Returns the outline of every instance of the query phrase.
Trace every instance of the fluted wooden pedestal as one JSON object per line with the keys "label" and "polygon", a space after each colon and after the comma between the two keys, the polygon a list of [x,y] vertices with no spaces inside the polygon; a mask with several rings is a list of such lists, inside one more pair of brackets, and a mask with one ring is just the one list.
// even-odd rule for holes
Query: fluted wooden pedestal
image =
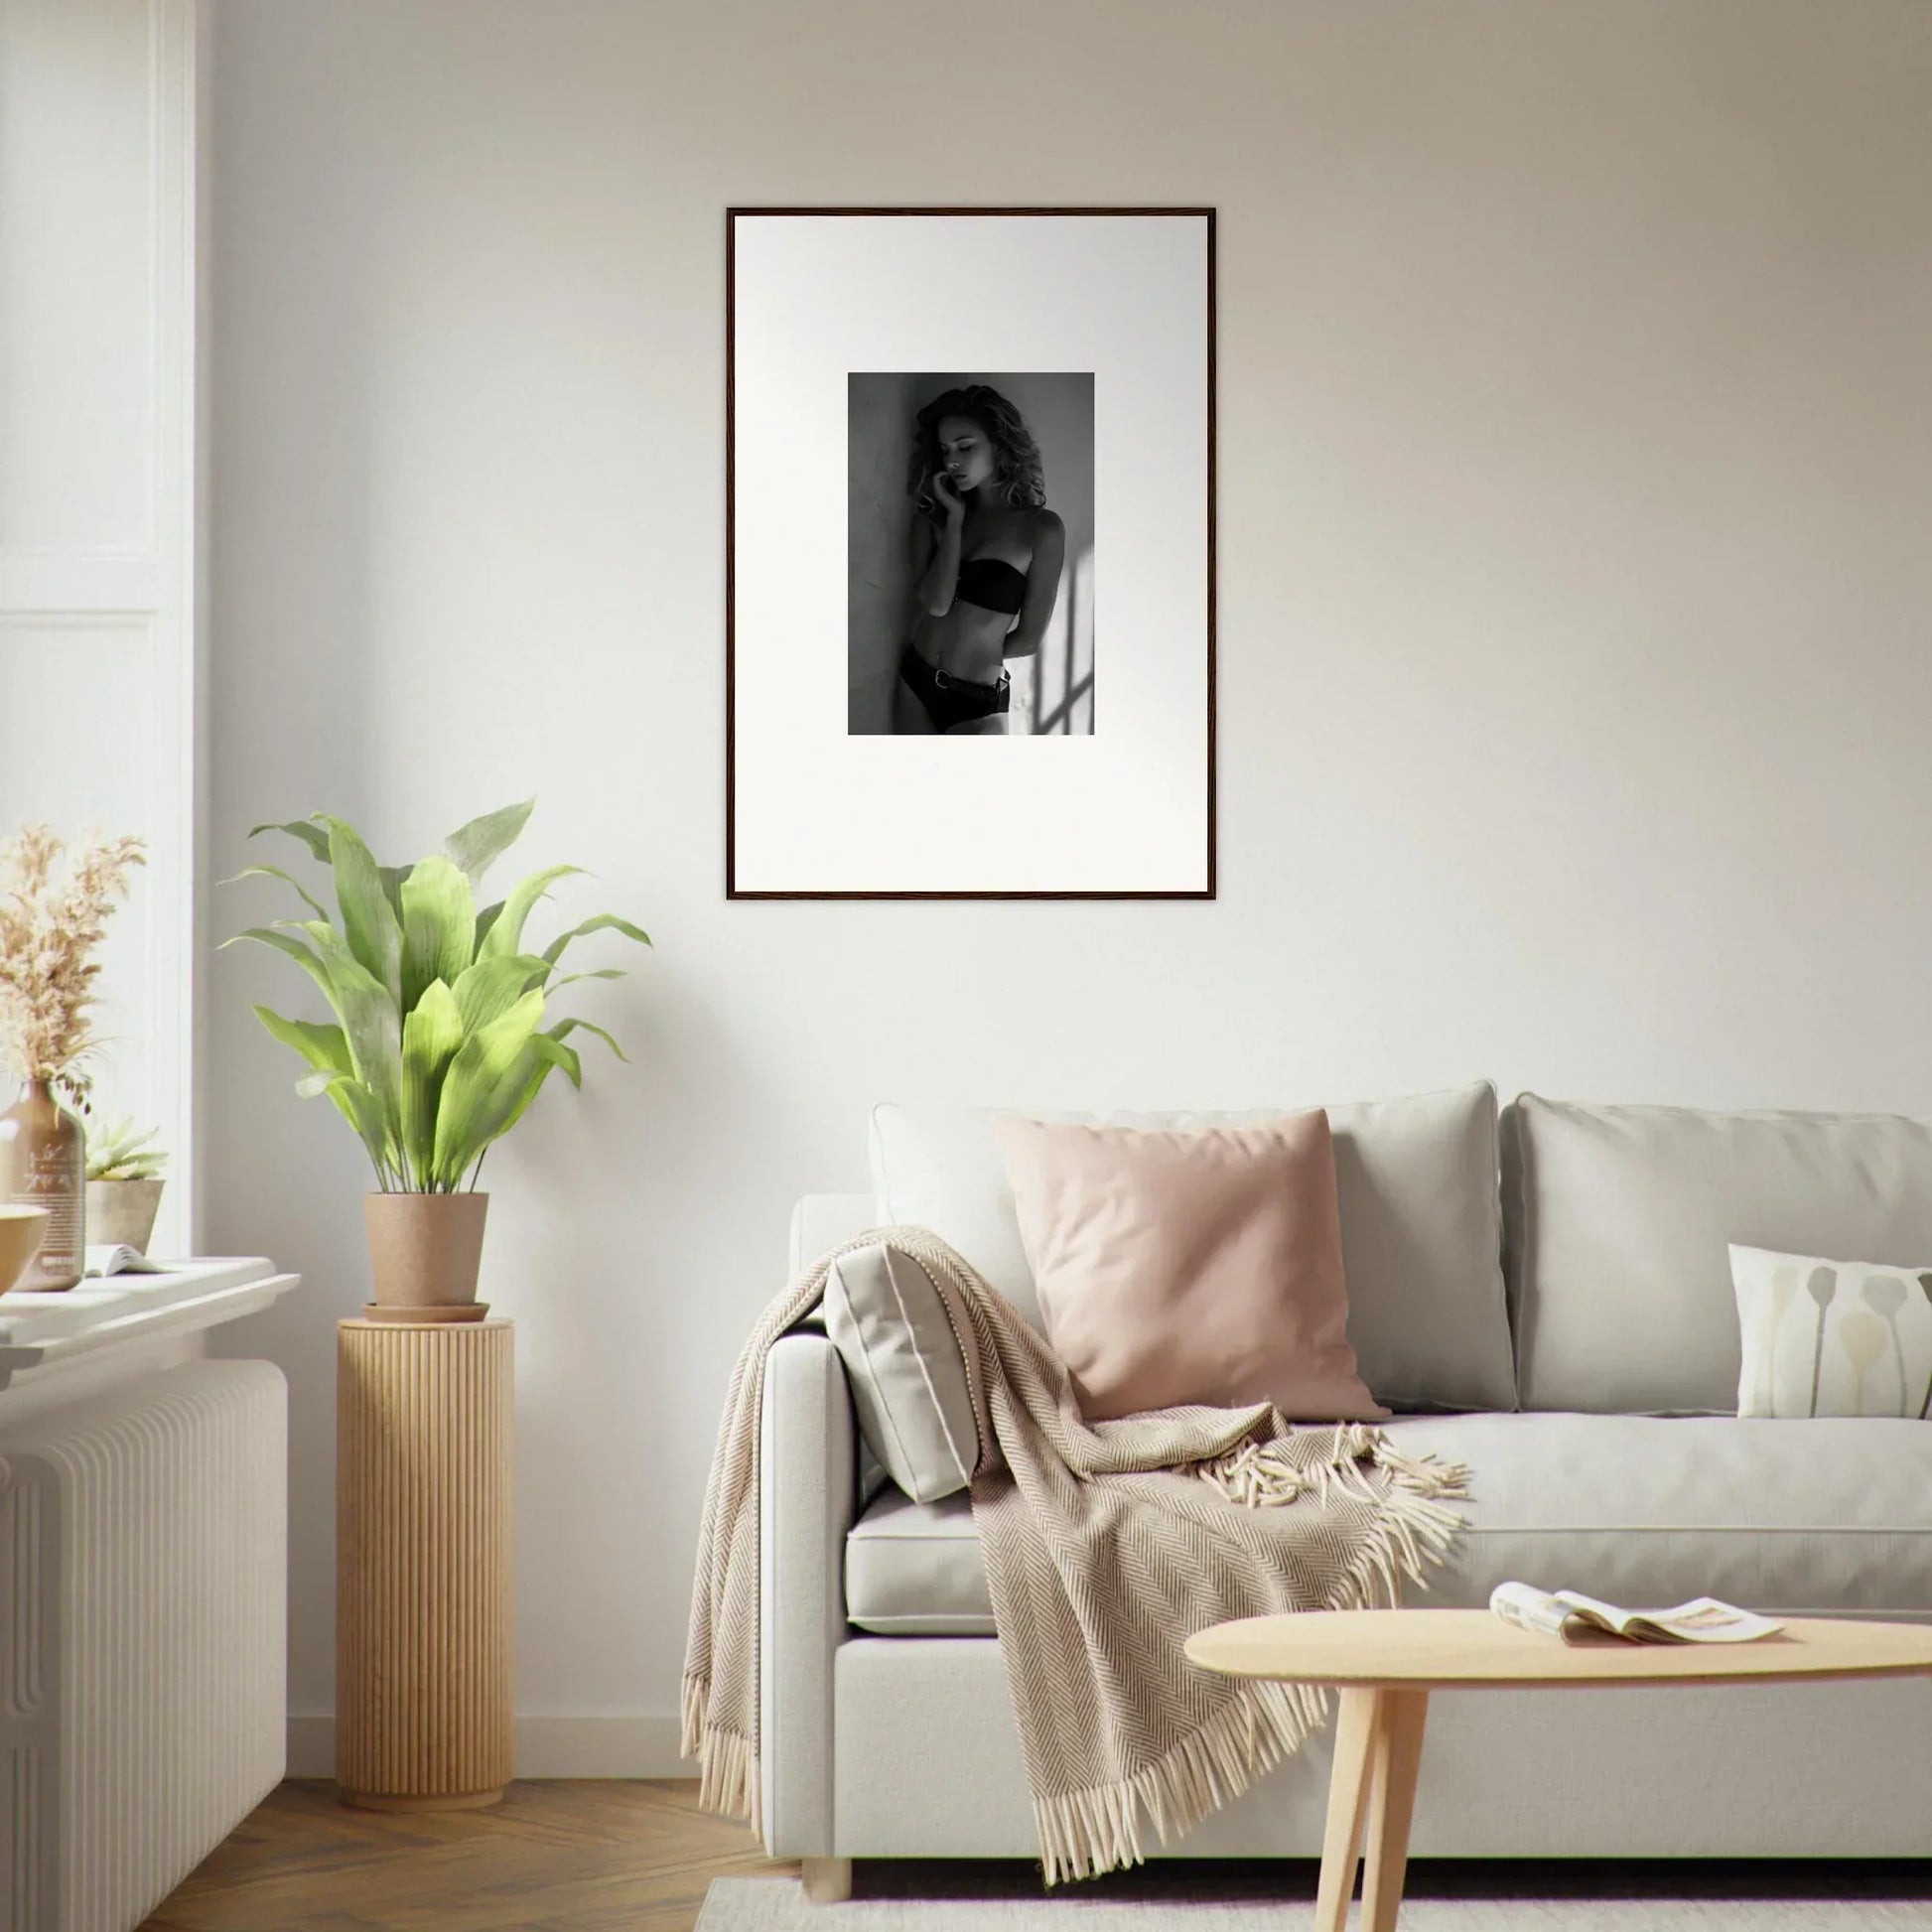
{"label": "fluted wooden pedestal", "polygon": [[494,1803],[512,1774],[512,1324],[506,1320],[402,1322],[347,1319],[339,1323],[337,1778],[345,1802],[379,1810],[455,1809]]}

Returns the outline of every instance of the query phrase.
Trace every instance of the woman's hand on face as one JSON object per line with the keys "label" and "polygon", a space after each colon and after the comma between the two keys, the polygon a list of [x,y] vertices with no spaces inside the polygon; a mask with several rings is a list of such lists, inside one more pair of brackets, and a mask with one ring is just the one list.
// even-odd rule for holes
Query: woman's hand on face
{"label": "woman's hand on face", "polygon": [[943,471],[933,472],[931,480],[932,492],[947,518],[955,521],[963,519],[964,509],[963,501],[953,488],[949,478]]}

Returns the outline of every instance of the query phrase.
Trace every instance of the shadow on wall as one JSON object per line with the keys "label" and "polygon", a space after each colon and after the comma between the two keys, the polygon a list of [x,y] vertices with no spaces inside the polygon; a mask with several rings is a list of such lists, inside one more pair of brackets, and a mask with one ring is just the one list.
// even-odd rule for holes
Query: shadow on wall
{"label": "shadow on wall", "polygon": [[1054,616],[1037,657],[1031,707],[1032,729],[1036,734],[1084,735],[1094,731],[1093,596],[1094,584],[1094,552],[1090,542],[1075,554],[1070,548]]}
{"label": "shadow on wall", "polygon": [[909,556],[910,502],[906,487],[911,426],[918,405],[928,392],[929,379],[915,372],[848,383],[848,732],[877,735],[891,733],[893,688],[900,648],[909,633],[912,590]]}
{"label": "shadow on wall", "polygon": [[1040,448],[1048,502],[1066,527],[1066,560],[1052,619],[1036,659],[1012,659],[1012,733],[1083,734],[1094,730],[1094,626],[1093,385],[1064,373],[876,373],[848,385],[848,732],[890,735],[897,666],[914,621],[909,542],[911,504],[906,482],[916,410],[945,388],[987,382],[1008,396],[1025,417]]}

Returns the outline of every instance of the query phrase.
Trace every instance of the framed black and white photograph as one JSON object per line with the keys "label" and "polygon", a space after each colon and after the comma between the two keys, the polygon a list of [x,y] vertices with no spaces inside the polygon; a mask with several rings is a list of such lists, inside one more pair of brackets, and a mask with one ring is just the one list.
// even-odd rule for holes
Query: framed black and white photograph
{"label": "framed black and white photograph", "polygon": [[1212,897],[1214,890],[1213,210],[1200,209],[743,209],[728,215],[727,895],[734,897]]}
{"label": "framed black and white photograph", "polygon": [[1074,735],[1094,729],[1093,377],[1091,371],[942,373],[853,372],[847,426],[848,730],[855,734]]}

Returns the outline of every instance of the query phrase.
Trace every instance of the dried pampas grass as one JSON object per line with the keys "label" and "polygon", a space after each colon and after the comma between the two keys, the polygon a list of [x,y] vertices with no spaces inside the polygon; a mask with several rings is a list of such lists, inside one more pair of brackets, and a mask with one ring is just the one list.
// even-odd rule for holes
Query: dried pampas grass
{"label": "dried pampas grass", "polygon": [[84,1109],[92,1083],[80,1062],[101,1043],[88,1022],[99,966],[92,958],[115,902],[126,896],[132,867],[145,864],[145,842],[136,836],[96,837],[75,848],[64,880],[54,876],[65,845],[46,825],[32,825],[0,845],[0,1047],[21,1079],[48,1079]]}

